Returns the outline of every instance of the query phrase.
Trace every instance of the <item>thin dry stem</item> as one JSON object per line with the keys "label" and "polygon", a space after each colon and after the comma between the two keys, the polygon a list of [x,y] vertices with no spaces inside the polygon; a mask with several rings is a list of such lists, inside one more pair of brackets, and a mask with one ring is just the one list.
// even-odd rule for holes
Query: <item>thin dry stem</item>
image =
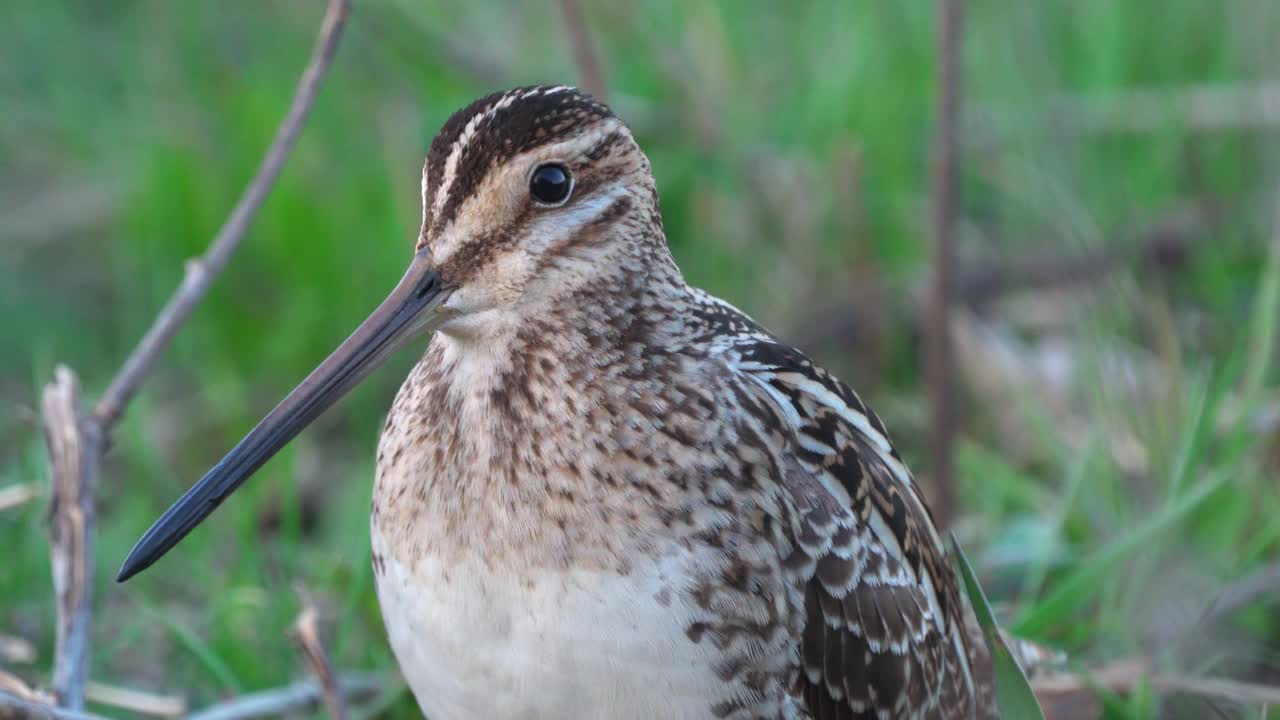
{"label": "thin dry stem", "polygon": [[83,710],[87,672],[93,577],[94,494],[96,490],[100,435],[96,426],[82,420],[78,379],[68,367],[57,366],[54,381],[45,387],[42,400],[44,427],[51,465],[52,499],[50,509],[51,565],[56,598],[56,617],[53,688],[59,706],[77,711]]}
{"label": "thin dry stem", "polygon": [[18,719],[25,720],[106,720],[100,716],[56,707],[37,700],[25,698],[0,688],[0,720]]}
{"label": "thin dry stem", "polygon": [[39,487],[34,483],[21,483],[0,488],[0,512],[18,507],[40,496]]}
{"label": "thin dry stem", "polygon": [[51,563],[57,601],[57,621],[53,684],[58,706],[78,711],[83,708],[87,675],[93,570],[93,518],[98,466],[109,433],[176,332],[184,324],[239,245],[265,197],[275,183],[313,105],[320,84],[333,59],[350,7],[348,0],[331,0],[310,60],[300,80],[289,109],[255,175],[203,257],[189,262],[181,285],[105,391],[92,414],[82,417],[77,380],[71,370],[59,366],[53,382],[44,391],[43,410],[53,478]]}
{"label": "thin dry stem", "polygon": [[955,392],[949,316],[955,284],[955,266],[954,232],[956,212],[956,163],[963,69],[962,43],[963,39],[964,0],[938,0],[937,13],[937,114],[932,163],[933,226],[933,279],[928,316],[926,375],[931,408],[930,451],[935,490],[934,514],[940,526],[949,527],[954,506],[953,449],[955,434]]}
{"label": "thin dry stem", "polygon": [[1190,676],[1167,673],[1151,673],[1149,662],[1141,658],[1127,658],[1114,661],[1082,675],[1059,673],[1033,679],[1032,686],[1037,696],[1052,702],[1055,698],[1067,696],[1090,699],[1098,689],[1124,694],[1132,692],[1144,682],[1157,690],[1185,693],[1198,696],[1255,705],[1280,704],[1280,687],[1243,682],[1223,678]]}
{"label": "thin dry stem", "polygon": [[180,696],[161,695],[135,689],[90,682],[86,690],[86,696],[95,703],[127,711],[131,713],[159,717],[182,717],[187,713],[186,699]]}
{"label": "thin dry stem", "polygon": [[350,717],[347,707],[319,633],[318,611],[309,603],[304,606],[295,623],[292,634],[303,654],[309,668],[321,686],[323,701],[331,720],[346,720]]}
{"label": "thin dry stem", "polygon": [[100,399],[94,411],[94,416],[104,429],[109,429],[119,418],[158,358],[207,292],[213,281],[225,267],[245,236],[249,226],[278,177],[289,154],[296,143],[315,100],[320,84],[333,60],[350,8],[349,0],[331,0],[309,62],[299,82],[289,109],[253,178],[203,256],[188,262],[183,281]]}
{"label": "thin dry stem", "polygon": [[[20,699],[35,702],[48,703],[52,701],[51,697],[37,692],[30,687],[24,680],[16,675],[0,670],[0,692],[10,693]],[[0,713],[1,718],[4,713]]]}
{"label": "thin dry stem", "polygon": [[[244,720],[248,718],[274,717],[312,707],[321,702],[324,691],[315,680],[307,680],[287,686],[241,696],[209,707],[188,716],[188,720]],[[375,698],[386,689],[385,681],[373,676],[343,676],[338,679],[338,685],[341,689],[344,697],[349,702],[357,702]]]}
{"label": "thin dry stem", "polygon": [[578,81],[581,88],[603,102],[607,101],[606,88],[598,56],[579,4],[576,0],[561,0],[560,4],[566,32],[571,45],[578,72]]}

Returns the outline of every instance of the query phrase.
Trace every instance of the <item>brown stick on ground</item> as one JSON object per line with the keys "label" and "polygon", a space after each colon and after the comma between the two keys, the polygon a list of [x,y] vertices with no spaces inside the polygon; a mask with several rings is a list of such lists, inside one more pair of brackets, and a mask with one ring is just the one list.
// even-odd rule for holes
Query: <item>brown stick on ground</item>
{"label": "brown stick on ground", "polygon": [[1035,694],[1045,708],[1046,717],[1057,719],[1093,718],[1098,716],[1100,690],[1123,694],[1132,693],[1145,683],[1157,690],[1172,693],[1184,693],[1201,697],[1259,706],[1280,705],[1280,687],[1220,678],[1152,672],[1149,659],[1138,657],[1119,659],[1081,674],[1051,673],[1035,678],[1031,682]]}
{"label": "brown stick on ground", "polygon": [[[315,680],[308,680],[287,686],[248,694],[224,701],[191,714],[187,720],[245,720],[249,718],[276,717],[311,708],[319,702],[324,693]],[[339,676],[338,683],[347,701],[353,703],[376,699],[388,692],[388,683],[380,677],[368,675]]]}
{"label": "brown stick on ground", "polygon": [[565,27],[573,52],[578,71],[578,78],[581,88],[602,102],[607,101],[606,89],[600,64],[579,4],[576,0],[561,0],[560,4]]}
{"label": "brown stick on ground", "polygon": [[925,372],[931,407],[931,416],[929,444],[935,492],[933,510],[938,523],[944,528],[950,525],[954,505],[953,448],[955,433],[955,393],[949,316],[955,282],[954,228],[956,213],[956,162],[963,69],[963,36],[964,0],[937,0],[937,113],[931,172],[933,203],[933,279],[928,317]]}
{"label": "brown stick on ground", "polygon": [[57,366],[54,381],[45,387],[42,399],[43,421],[51,468],[52,499],[50,508],[51,564],[56,600],[56,619],[53,688],[58,705],[76,711],[83,711],[87,672],[93,577],[94,573],[93,553],[94,498],[97,482],[97,461],[100,451],[101,436],[98,426],[82,419],[78,381],[74,373],[66,366]]}
{"label": "brown stick on ground", "polygon": [[320,637],[318,622],[318,613],[314,606],[308,603],[304,607],[296,621],[291,634],[301,650],[310,669],[321,686],[323,701],[331,720],[348,720],[349,716],[343,693],[334,674],[327,654]]}
{"label": "brown stick on ground", "polygon": [[11,718],[26,720],[107,720],[101,716],[60,708],[34,700],[26,698],[5,690],[0,690],[0,720],[7,720]]}
{"label": "brown stick on ground", "polygon": [[59,706],[77,711],[83,708],[89,650],[91,590],[94,573],[92,546],[94,498],[98,465],[109,434],[162,352],[193,311],[239,245],[262,202],[277,179],[313,105],[319,85],[333,59],[349,10],[349,0],[331,0],[312,54],[288,110],[253,179],[203,256],[188,263],[183,281],[102,396],[92,414],[82,416],[76,377],[69,369],[59,367],[54,380],[44,391],[44,423],[48,437],[53,483],[51,560],[58,605],[54,687]]}

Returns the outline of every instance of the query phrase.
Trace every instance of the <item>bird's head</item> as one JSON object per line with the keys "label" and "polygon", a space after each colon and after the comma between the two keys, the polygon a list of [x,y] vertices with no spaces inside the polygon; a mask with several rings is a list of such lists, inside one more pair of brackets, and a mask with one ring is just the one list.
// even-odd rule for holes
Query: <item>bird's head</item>
{"label": "bird's head", "polygon": [[556,300],[591,284],[611,281],[646,253],[661,252],[654,187],[648,162],[625,125],[604,105],[571,87],[535,86],[489,95],[452,115],[431,145],[422,176],[423,220],[416,252],[429,258],[449,296],[440,307],[442,333],[475,337],[509,329],[526,318],[550,311]]}
{"label": "bird's head", "polygon": [[405,342],[435,330],[469,341],[512,330],[531,317],[555,311],[556,302],[589,286],[608,287],[658,266],[672,268],[661,233],[656,194],[649,165],[626,126],[605,106],[571,87],[525,87],[484,97],[450,117],[431,146],[422,175],[423,220],[409,269],[395,289],[359,328],[147,531],[126,560],[117,578],[124,580],[155,562],[193,529],[273,455]]}

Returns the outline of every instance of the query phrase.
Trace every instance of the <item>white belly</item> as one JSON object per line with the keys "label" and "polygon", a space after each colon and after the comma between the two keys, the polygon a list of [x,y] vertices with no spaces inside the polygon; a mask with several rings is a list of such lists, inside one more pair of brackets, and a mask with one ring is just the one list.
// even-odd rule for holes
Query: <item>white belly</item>
{"label": "white belly", "polygon": [[376,585],[389,638],[403,675],[429,720],[525,718],[709,718],[713,707],[729,687],[714,674],[714,648],[707,638],[695,644],[686,633],[692,616],[688,601],[670,582],[682,576],[687,557],[672,557],[626,576],[592,571],[535,574],[529,579],[500,576],[476,558],[418,560],[412,572],[388,549],[375,526],[372,549],[381,559]]}

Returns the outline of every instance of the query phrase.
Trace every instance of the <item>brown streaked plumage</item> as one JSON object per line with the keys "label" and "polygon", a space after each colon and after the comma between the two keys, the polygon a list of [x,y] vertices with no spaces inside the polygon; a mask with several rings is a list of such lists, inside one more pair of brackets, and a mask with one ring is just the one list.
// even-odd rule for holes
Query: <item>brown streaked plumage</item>
{"label": "brown streaked plumage", "polygon": [[397,395],[379,444],[371,525],[374,570],[391,646],[424,712],[434,720],[512,717],[987,718],[996,716],[988,653],[922,498],[881,422],[848,387],[725,302],[687,285],[667,250],[649,163],[623,123],[609,109],[570,87],[528,87],[488,96],[451,116],[432,145],[422,174],[423,222],[413,263],[400,286],[361,328],[148,532],[120,572],[126,578],[160,557],[276,451],[407,337],[435,330],[434,340]]}

